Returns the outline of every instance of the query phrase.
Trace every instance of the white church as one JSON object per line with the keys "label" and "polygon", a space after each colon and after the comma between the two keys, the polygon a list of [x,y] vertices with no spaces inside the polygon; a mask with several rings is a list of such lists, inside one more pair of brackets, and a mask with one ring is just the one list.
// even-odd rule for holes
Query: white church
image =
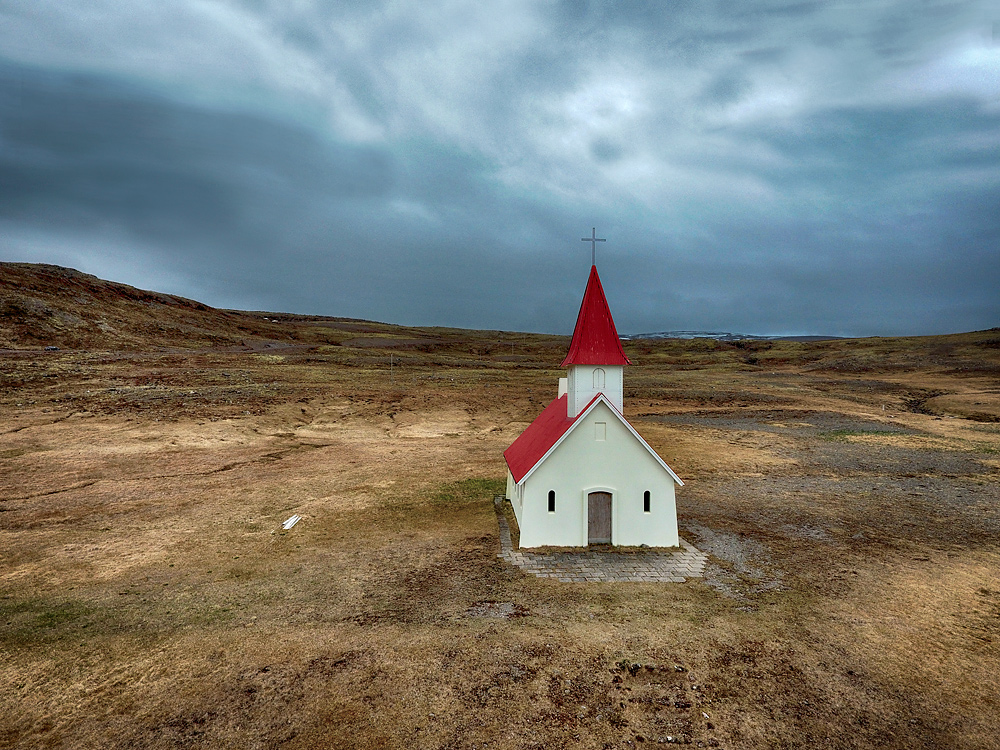
{"label": "white church", "polygon": [[559,379],[558,395],[504,453],[508,471],[506,497],[511,503],[519,526],[519,547],[561,546],[582,547],[592,544],[662,547],[679,546],[674,488],[684,484],[623,416],[623,368],[631,363],[624,353],[595,265],[591,269],[568,354],[561,365],[568,368],[568,377]]}

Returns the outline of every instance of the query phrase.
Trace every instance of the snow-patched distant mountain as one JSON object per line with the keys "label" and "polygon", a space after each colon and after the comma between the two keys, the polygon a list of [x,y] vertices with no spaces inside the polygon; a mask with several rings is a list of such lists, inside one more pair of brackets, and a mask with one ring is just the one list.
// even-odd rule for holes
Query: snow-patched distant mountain
{"label": "snow-patched distant mountain", "polygon": [[714,331],[703,331],[680,330],[676,331],[668,331],[622,335],[622,340],[657,339],[689,339],[704,338],[722,341],[757,340],[817,341],[838,339],[843,337],[823,335],[761,335]]}

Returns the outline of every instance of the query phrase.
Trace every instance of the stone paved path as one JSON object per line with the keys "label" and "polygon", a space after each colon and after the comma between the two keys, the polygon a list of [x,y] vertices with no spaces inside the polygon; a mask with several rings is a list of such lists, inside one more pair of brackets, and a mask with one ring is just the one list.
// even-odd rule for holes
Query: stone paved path
{"label": "stone paved path", "polygon": [[620,550],[615,548],[588,549],[575,552],[538,553],[513,549],[509,526],[503,511],[503,497],[494,499],[499,524],[501,551],[497,556],[537,577],[552,578],[566,582],[628,581],[637,582],[683,582],[687,577],[701,577],[708,555],[681,539],[681,550],[637,549]]}

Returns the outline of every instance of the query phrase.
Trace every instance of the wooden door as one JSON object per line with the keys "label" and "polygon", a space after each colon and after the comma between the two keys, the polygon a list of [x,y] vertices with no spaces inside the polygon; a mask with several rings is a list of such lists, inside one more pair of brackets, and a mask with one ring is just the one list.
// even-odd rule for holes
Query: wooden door
{"label": "wooden door", "polygon": [[611,518],[611,507],[612,497],[610,493],[602,492],[595,492],[588,495],[588,544],[610,544],[612,523]]}

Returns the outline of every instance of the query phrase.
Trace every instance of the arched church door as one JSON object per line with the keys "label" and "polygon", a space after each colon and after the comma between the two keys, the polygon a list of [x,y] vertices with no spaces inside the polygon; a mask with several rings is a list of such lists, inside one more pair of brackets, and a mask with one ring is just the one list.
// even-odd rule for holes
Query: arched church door
{"label": "arched church door", "polygon": [[593,492],[588,494],[588,544],[611,544],[611,510],[612,494],[605,492]]}

